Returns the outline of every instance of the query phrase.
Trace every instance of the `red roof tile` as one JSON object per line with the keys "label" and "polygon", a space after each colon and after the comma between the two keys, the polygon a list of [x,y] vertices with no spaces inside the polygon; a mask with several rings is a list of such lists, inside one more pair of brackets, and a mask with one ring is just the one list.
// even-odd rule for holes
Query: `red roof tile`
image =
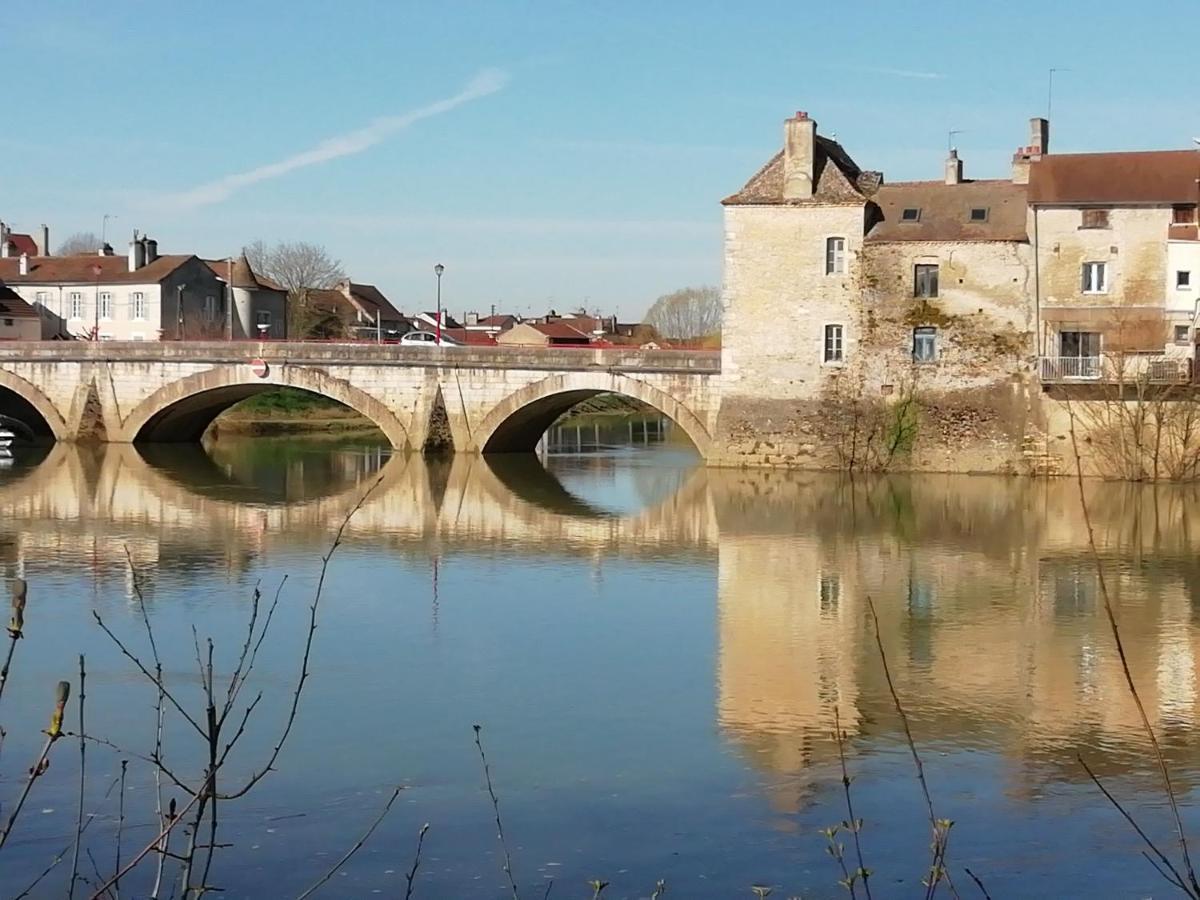
{"label": "red roof tile", "polygon": [[22,253],[32,257],[38,255],[38,248],[36,242],[31,235],[23,233],[17,233],[9,232],[8,239],[11,255],[19,257]]}
{"label": "red roof tile", "polygon": [[0,317],[34,319],[39,319],[37,311],[10,288],[0,283]]}
{"label": "red roof tile", "polygon": [[1192,150],[1153,151],[1047,155],[1032,164],[1030,169],[1029,200],[1035,204],[1149,204],[1196,203],[1198,198],[1197,179],[1200,175],[1200,152]]}
{"label": "red roof tile", "polygon": [[20,275],[18,258],[0,258],[0,281],[9,283],[50,284],[64,283],[73,284],[117,284],[121,283],[134,284],[158,283],[194,257],[190,255],[172,255],[160,256],[151,263],[133,272],[128,270],[128,258],[124,256],[81,255],[71,256],[31,257],[28,261],[28,275]]}

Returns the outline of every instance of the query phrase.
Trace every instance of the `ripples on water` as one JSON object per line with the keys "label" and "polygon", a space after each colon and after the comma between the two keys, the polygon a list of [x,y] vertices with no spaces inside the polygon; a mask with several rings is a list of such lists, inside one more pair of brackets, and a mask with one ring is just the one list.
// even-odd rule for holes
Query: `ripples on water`
{"label": "ripples on water", "polygon": [[[1107,897],[1163,890],[1128,831],[1085,779],[1075,756],[1080,752],[1168,845],[1168,824],[1108,632],[1073,483],[938,475],[850,480],[823,474],[705,470],[672,443],[615,448],[615,436],[553,434],[542,460],[394,457],[378,446],[268,440],[224,441],[202,448],[48,448],[0,473],[0,564],[32,585],[27,629],[0,712],[6,730],[0,796],[8,804],[38,746],[55,680],[73,676],[78,651],[87,653],[89,728],[143,754],[153,745],[153,696],[91,623],[93,608],[138,648],[144,640],[124,557],[126,546],[140,570],[171,683],[194,704],[200,699],[190,627],[214,636],[226,668],[236,655],[255,584],[270,596],[287,575],[279,613],[255,674],[265,696],[256,727],[225,777],[235,782],[260,764],[284,719],[320,558],[338,524],[370,483],[381,482],[357,516],[331,569],[309,684],[294,734],[274,773],[244,800],[225,805],[218,881],[234,897],[295,896],[357,838],[397,782],[409,785],[391,816],[326,892],[341,897],[401,892],[417,828],[430,821],[419,897],[500,897],[505,891],[493,826],[472,743],[471,723],[482,722],[520,885],[559,880],[553,895],[584,896],[588,877],[610,879],[609,897],[644,897],[662,876],[676,897],[743,896],[750,882],[780,885],[780,894],[836,895],[836,874],[816,830],[844,819],[832,720],[835,705],[846,729],[866,852],[880,896],[912,896],[927,856],[921,801],[879,662],[865,598],[878,604],[885,648],[924,757],[938,813],[954,819],[950,858],[984,875],[994,896],[1069,896],[1098,883]],[[1094,484],[1089,498],[1132,664],[1194,824],[1196,762],[1196,490]],[[42,869],[73,833],[76,746],[62,741],[0,868],[0,894],[12,895]],[[100,804],[119,757],[98,746],[89,751],[94,852],[110,868],[114,803]],[[125,848],[146,843],[153,818],[152,786],[137,761],[131,763]],[[173,767],[191,773],[199,763],[186,729],[172,728],[165,748]]]}

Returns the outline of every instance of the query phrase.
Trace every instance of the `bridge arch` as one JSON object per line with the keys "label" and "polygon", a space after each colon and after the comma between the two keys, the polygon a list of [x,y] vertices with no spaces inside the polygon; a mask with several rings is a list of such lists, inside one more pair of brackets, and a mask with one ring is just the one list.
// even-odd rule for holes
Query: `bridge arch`
{"label": "bridge arch", "polygon": [[672,419],[685,433],[703,457],[709,456],[712,440],[707,428],[697,415],[684,404],[658,388],[623,373],[598,370],[573,372],[550,376],[513,393],[496,405],[482,420],[475,436],[475,443],[484,453],[531,452],[546,431],[558,417],[580,402],[601,393],[622,394],[642,402]]}
{"label": "bridge arch", "polygon": [[141,402],[125,417],[122,427],[122,438],[128,442],[151,441],[198,441],[215,418],[235,403],[257,394],[285,387],[295,388],[321,395],[341,403],[366,417],[379,427],[394,448],[405,449],[410,446],[407,431],[401,421],[380,401],[342,379],[335,378],[317,369],[280,363],[272,364],[266,378],[256,377],[245,365],[223,365],[188,376],[163,386]]}
{"label": "bridge arch", "polygon": [[[0,403],[0,411],[12,414],[31,428],[36,433],[40,432],[58,441],[68,438],[68,426],[61,413],[43,392],[28,381],[10,372],[0,369],[0,394],[9,394],[8,399],[17,401],[11,404]],[[30,417],[30,412],[39,417],[41,421],[24,421]]]}

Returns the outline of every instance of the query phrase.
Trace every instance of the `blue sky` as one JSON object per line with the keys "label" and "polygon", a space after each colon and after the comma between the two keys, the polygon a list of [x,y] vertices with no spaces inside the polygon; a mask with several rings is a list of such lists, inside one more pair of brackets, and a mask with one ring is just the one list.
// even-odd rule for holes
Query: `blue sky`
{"label": "blue sky", "polygon": [[939,177],[951,128],[970,177],[1003,176],[1014,147],[1026,142],[1027,118],[1045,112],[1048,68],[1068,69],[1056,76],[1051,141],[1056,151],[1188,147],[1200,130],[1200,112],[1186,60],[1200,14],[1196,0],[1162,0],[1144,17],[1123,2],[896,2],[847,6],[798,2],[571,2],[384,3],[288,1],[55,3],[5,18],[0,30],[7,113],[0,135],[0,217],[24,231],[50,223],[53,241],[77,230],[97,230],[108,213],[110,238],[121,250],[135,226],[158,238],[162,251],[225,255],[256,238],[322,242],[357,280],[377,283],[406,311],[430,305],[434,262],[445,263],[444,296],[451,312],[496,307],[526,313],[587,305],[637,318],[657,295],[687,284],[720,282],[722,197],[734,191],[781,145],[782,120],[797,108],[809,111],[825,134],[835,133],[863,167],[882,169],[889,180]]}

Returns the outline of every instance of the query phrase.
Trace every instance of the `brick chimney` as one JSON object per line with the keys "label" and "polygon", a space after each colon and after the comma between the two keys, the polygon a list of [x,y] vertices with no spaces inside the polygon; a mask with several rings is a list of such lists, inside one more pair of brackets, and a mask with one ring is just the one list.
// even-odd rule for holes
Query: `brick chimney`
{"label": "brick chimney", "polygon": [[956,185],[962,183],[963,179],[963,161],[958,157],[956,149],[951,149],[945,164],[945,184],[950,185]]}
{"label": "brick chimney", "polygon": [[783,195],[785,199],[810,200],[814,194],[816,132],[817,124],[806,112],[798,111],[794,118],[785,120],[784,169]]}
{"label": "brick chimney", "polygon": [[1049,123],[1047,119],[1039,117],[1030,118],[1030,142],[1027,146],[1018,148],[1013,157],[1013,182],[1017,184],[1027,184],[1029,180],[1030,165],[1049,153]]}

